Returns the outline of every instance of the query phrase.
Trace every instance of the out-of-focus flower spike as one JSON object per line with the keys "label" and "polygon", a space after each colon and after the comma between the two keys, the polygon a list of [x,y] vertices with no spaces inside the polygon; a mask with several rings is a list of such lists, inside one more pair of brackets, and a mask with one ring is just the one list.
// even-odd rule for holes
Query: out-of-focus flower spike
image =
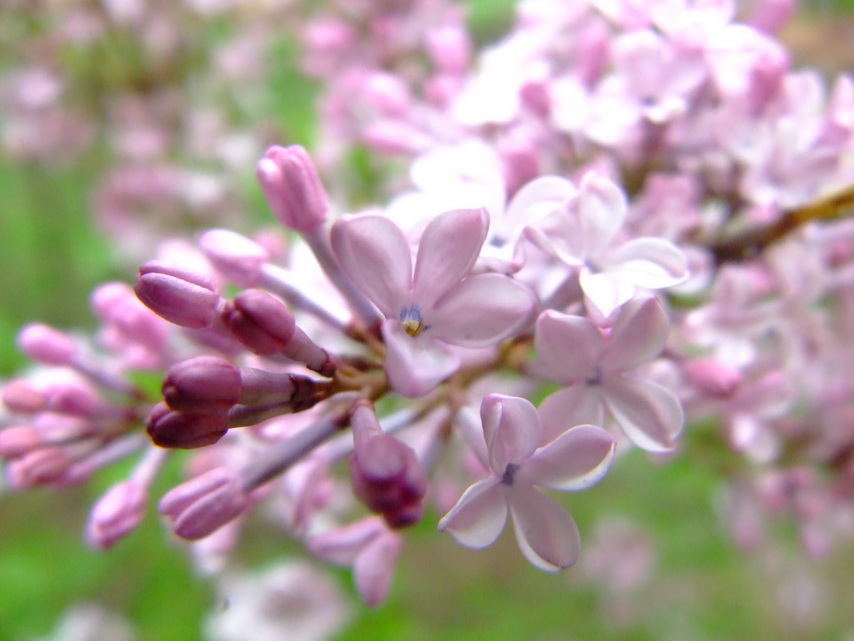
{"label": "out-of-focus flower spike", "polygon": [[198,329],[212,326],[217,316],[217,310],[221,300],[215,284],[207,276],[193,272],[183,267],[168,264],[158,261],[148,261],[140,267],[134,290],[139,299],[150,309],[167,320],[182,327]]}

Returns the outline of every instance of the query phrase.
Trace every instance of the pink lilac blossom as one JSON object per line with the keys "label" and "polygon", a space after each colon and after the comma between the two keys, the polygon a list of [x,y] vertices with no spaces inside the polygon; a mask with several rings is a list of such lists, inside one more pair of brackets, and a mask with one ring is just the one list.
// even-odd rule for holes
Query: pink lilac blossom
{"label": "pink lilac blossom", "polygon": [[[37,49],[61,53],[71,46],[94,46],[110,24],[138,45],[155,84],[143,95],[123,81],[100,97],[112,162],[99,185],[95,208],[123,254],[142,258],[135,285],[104,283],[89,301],[100,325],[91,336],[33,323],[20,332],[19,347],[39,367],[4,385],[0,454],[12,490],[80,484],[116,461],[134,460],[127,477],[109,488],[91,510],[85,538],[96,549],[112,547],[135,530],[150,501],[204,570],[228,571],[229,556],[255,509],[320,560],[351,568],[359,597],[371,607],[387,599],[409,526],[447,510],[438,526],[468,548],[492,545],[511,518],[518,544],[530,563],[549,572],[571,566],[579,555],[580,535],[571,516],[544,491],[579,491],[603,479],[615,457],[615,428],[643,451],[670,456],[707,456],[693,436],[712,417],[717,443],[731,460],[740,494],[729,518],[742,542],[760,541],[761,518],[745,519],[743,506],[795,516],[810,554],[827,553],[833,539],[830,515],[854,494],[850,361],[854,312],[854,235],[846,218],[854,200],[854,89],[845,76],[828,92],[817,73],[796,71],[775,34],[790,5],[768,0],[743,24],[729,1],[521,1],[507,36],[477,51],[460,7],[445,0],[331,3],[305,19],[298,3],[158,3],[110,2],[101,11],[71,2]],[[49,162],[79,154],[90,128],[56,126],[80,117],[62,101],[73,87],[52,61],[35,62],[10,77],[11,118],[2,138],[16,157]],[[277,128],[233,122],[214,95],[252,116],[266,70],[259,50],[288,22],[303,40],[302,67],[321,82],[317,144],[302,148]],[[219,575],[224,589],[240,595],[241,604],[209,620],[211,635],[236,639],[254,619],[260,639],[290,621],[312,639],[332,632],[312,608],[337,612],[337,596],[308,574],[282,572],[253,578]],[[201,65],[211,76],[197,77],[181,46],[183,11],[198,20],[232,17],[255,35],[238,34]],[[254,166],[258,195],[284,230],[254,233],[234,184]],[[183,480],[161,497],[148,497],[160,469],[174,462],[173,449],[186,449]],[[194,243],[175,240],[187,218],[211,228]],[[353,158],[368,158],[372,179],[356,185]],[[142,375],[162,378],[159,395],[138,382]]]}

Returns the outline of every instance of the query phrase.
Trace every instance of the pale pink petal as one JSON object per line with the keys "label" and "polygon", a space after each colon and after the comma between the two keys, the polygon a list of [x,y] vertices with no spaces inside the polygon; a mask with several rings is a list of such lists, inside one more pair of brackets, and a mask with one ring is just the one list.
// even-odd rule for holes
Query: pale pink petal
{"label": "pale pink petal", "polygon": [[498,274],[482,274],[467,278],[460,282],[439,299],[429,314],[425,313],[426,331],[452,344],[468,347],[484,347],[493,345],[517,332],[531,322],[537,299],[530,288],[508,277]]}
{"label": "pale pink petal", "polygon": [[394,390],[407,397],[419,397],[431,391],[436,385],[456,371],[460,362],[458,355],[446,345],[423,333],[416,337],[411,337],[405,332],[396,319],[387,319],[383,325],[382,331],[386,346],[385,367],[389,382]]}
{"label": "pale pink petal", "polygon": [[398,318],[402,308],[408,301],[412,276],[412,261],[409,245],[402,231],[389,219],[381,216],[366,215],[341,218],[334,223],[331,230],[331,244],[342,269],[359,289],[389,318]]}
{"label": "pale pink petal", "polygon": [[402,541],[400,536],[387,530],[374,539],[358,557],[353,566],[354,581],[358,592],[364,603],[370,607],[376,607],[383,603],[389,591]]}
{"label": "pale pink petal", "polygon": [[616,309],[630,300],[636,293],[636,287],[631,281],[624,279],[619,274],[605,273],[593,273],[586,268],[581,270],[579,280],[586,299],[587,305],[594,307],[591,311],[596,313],[603,319],[608,319]]}
{"label": "pale pink petal", "polygon": [[548,214],[577,193],[575,185],[567,179],[559,176],[541,176],[527,183],[518,190],[508,206],[504,216],[501,221],[502,228],[511,229],[532,223]]}
{"label": "pale pink petal", "polygon": [[481,418],[485,439],[489,453],[490,465],[495,474],[501,477],[510,463],[519,464],[530,456],[539,445],[541,430],[539,416],[535,407],[527,400],[519,397],[505,396],[498,394],[490,394],[483,398],[481,406]]}
{"label": "pale pink petal", "polygon": [[413,296],[423,309],[431,308],[436,300],[461,280],[469,274],[478,257],[487,233],[489,222],[489,216],[485,209],[461,209],[446,212],[438,216],[427,225],[420,240],[418,250],[413,281]]}
{"label": "pale pink petal", "polygon": [[601,333],[595,325],[584,317],[569,315],[550,310],[542,313],[537,320],[535,336],[535,346],[537,354],[536,372],[553,380],[566,383],[579,381],[594,376],[604,345]]}
{"label": "pale pink petal", "polygon": [[624,193],[614,182],[602,175],[590,171],[582,178],[577,199],[568,207],[572,222],[565,233],[575,235],[574,240],[568,241],[576,245],[575,255],[585,258],[596,258],[605,251],[623,225],[627,211],[627,203]]}
{"label": "pale pink petal", "polygon": [[541,445],[552,441],[568,429],[574,426],[588,423],[596,425],[602,425],[604,421],[604,408],[598,391],[599,386],[580,383],[557,391],[550,395],[540,404],[539,411],[542,428]]}
{"label": "pale pink petal", "polygon": [[607,408],[628,438],[640,448],[652,452],[664,452],[672,450],[675,446],[674,440],[680,433],[684,425],[684,413],[678,398],[669,390],[655,383],[617,376],[607,378],[601,387],[602,398]]}
{"label": "pale pink petal", "polygon": [[480,549],[488,546],[495,542],[503,530],[507,517],[506,486],[502,486],[497,479],[486,479],[471,486],[465,491],[456,504],[439,522],[438,528],[451,534],[457,542],[466,547]]}
{"label": "pale pink petal", "polygon": [[651,289],[658,289],[670,287],[685,281],[689,275],[686,256],[678,247],[666,239],[650,237],[632,239],[608,254],[608,265],[603,271],[618,277],[640,287]]}
{"label": "pale pink petal", "polygon": [[580,536],[576,525],[570,514],[561,506],[526,483],[518,483],[508,494],[511,514],[518,544],[526,559],[536,567],[545,571],[553,572],[572,566],[577,559],[580,549]]}
{"label": "pale pink petal", "polygon": [[600,362],[603,372],[619,372],[650,361],[660,354],[665,344],[669,331],[669,322],[666,314],[660,303],[655,298],[637,298],[626,303],[620,310]]}
{"label": "pale pink petal", "polygon": [[579,425],[569,429],[552,442],[538,450],[522,467],[517,477],[526,479],[535,485],[550,489],[564,491],[578,491],[586,489],[600,481],[609,470],[616,447],[615,439],[606,430],[594,425]]}

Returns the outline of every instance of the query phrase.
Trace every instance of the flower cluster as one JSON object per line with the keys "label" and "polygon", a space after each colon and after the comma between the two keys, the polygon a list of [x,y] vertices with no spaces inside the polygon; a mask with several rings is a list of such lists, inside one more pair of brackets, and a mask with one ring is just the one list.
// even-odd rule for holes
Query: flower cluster
{"label": "flower cluster", "polygon": [[[315,16],[305,34],[305,68],[324,81],[320,143],[315,155],[298,145],[269,147],[255,165],[259,188],[288,241],[218,229],[205,232],[195,244],[168,244],[140,267],[134,288],[116,282],[100,287],[91,300],[102,326],[92,341],[35,324],[20,333],[20,348],[42,367],[2,388],[8,415],[0,440],[7,479],[15,489],[76,484],[119,458],[137,457],[131,473],[93,506],[86,535],[93,546],[106,549],[131,532],[143,516],[151,483],[174,449],[191,449],[186,480],[159,499],[158,511],[205,563],[216,565],[236,543],[247,514],[261,503],[275,504],[280,525],[319,559],[352,567],[357,590],[368,605],[386,598],[407,527],[439,511],[438,527],[466,547],[483,548],[497,540],[510,516],[522,554],[547,572],[568,568],[579,558],[579,532],[570,514],[546,492],[587,490],[605,476],[617,453],[634,448],[656,455],[676,453],[685,426],[715,424],[740,465],[731,521],[746,542],[743,504],[798,510],[808,549],[821,552],[831,543],[833,507],[854,493],[853,387],[846,366],[854,350],[854,228],[844,216],[854,201],[854,83],[843,76],[827,95],[818,74],[791,70],[788,56],[773,34],[789,14],[789,3],[769,0],[738,22],[732,2],[525,0],[508,35],[475,58],[459,10],[446,2],[421,2],[343,3],[328,15]],[[355,211],[336,172],[357,147],[409,167],[409,182],[378,174],[373,206]],[[139,370],[162,374],[161,397],[154,399],[135,380]],[[430,491],[439,482],[454,484],[456,503]]]}

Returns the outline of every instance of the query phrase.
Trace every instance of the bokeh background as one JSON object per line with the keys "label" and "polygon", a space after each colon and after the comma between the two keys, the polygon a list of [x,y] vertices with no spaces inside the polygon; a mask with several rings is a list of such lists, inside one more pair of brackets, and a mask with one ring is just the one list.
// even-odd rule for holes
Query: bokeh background
{"label": "bokeh background", "polygon": [[[688,429],[680,456],[652,464],[641,451],[630,453],[596,489],[565,500],[581,528],[584,548],[580,565],[566,572],[548,576],[526,565],[508,534],[492,549],[472,553],[435,531],[435,513],[408,535],[390,599],[376,611],[354,607],[351,625],[337,638],[382,640],[564,640],[583,639],[745,641],[820,639],[854,641],[854,545],[829,559],[809,558],[800,548],[794,524],[784,517],[772,524],[772,543],[752,552],[737,548],[721,514],[726,492],[720,473],[732,463],[714,437],[714,425]],[[108,553],[94,552],[81,540],[88,507],[124,470],[115,468],[84,487],[58,491],[0,492],[0,641],[50,639],[63,613],[76,603],[93,602],[126,617],[139,640],[182,641],[200,638],[201,621],[211,612],[227,606],[210,583],[196,573],[185,551],[152,513],[139,530]],[[88,306],[89,291],[105,279],[131,282],[135,271],[127,249],[105,235],[93,218],[95,193],[112,161],[108,132],[96,129],[91,143],[70,158],[26,158],[5,149],[0,157],[0,375],[7,377],[26,365],[15,346],[16,330],[32,319],[69,329],[93,330],[96,326]],[[299,70],[297,45],[283,21],[282,33],[265,47],[266,71],[249,83],[255,99],[232,106],[236,124],[265,129],[278,142],[312,144],[315,122],[313,104],[319,88]],[[854,67],[854,0],[817,0],[802,4],[796,19],[782,34],[799,65],[819,68],[829,76]],[[69,99],[97,110],[99,98],[123,83],[158,81],[144,74],[170,72],[138,66],[128,40],[119,35],[62,63],[76,85],[69,87]],[[1,0],[0,11],[0,77],[8,80],[19,69],[28,45],[48,31],[51,2]],[[302,551],[258,517],[238,551],[248,568],[303,555]],[[212,53],[241,27],[223,16],[196,14],[184,58],[188,65],[210,65]],[[509,24],[513,1],[468,0],[468,19],[478,39],[484,43]],[[249,207],[231,225],[239,230],[271,222],[254,185],[251,162],[235,173],[237,194]],[[356,158],[353,179],[369,192],[371,176]],[[189,236],[204,225],[204,219],[190,219],[174,233]],[[155,488],[162,493],[178,479],[177,463]],[[348,572],[333,572],[342,590],[353,595]],[[178,83],[189,94],[199,87]]]}

